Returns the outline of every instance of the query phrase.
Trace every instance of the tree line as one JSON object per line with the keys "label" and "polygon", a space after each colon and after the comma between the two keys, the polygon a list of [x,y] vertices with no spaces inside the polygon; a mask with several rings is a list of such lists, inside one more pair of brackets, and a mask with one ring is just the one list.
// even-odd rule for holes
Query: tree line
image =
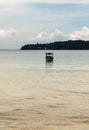
{"label": "tree line", "polygon": [[21,49],[22,50],[46,50],[44,49],[51,50],[88,50],[89,48],[89,41],[77,40],[70,40],[66,41],[58,41],[50,43],[46,43],[42,44],[41,43],[33,44],[27,44],[22,46]]}

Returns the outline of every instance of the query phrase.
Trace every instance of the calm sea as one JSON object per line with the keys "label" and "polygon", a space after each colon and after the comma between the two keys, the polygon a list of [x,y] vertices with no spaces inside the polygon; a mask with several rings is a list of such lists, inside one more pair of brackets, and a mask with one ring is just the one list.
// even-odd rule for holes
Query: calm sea
{"label": "calm sea", "polygon": [[[69,93],[89,94],[89,51],[54,51],[54,62],[52,63],[46,63],[45,60],[45,51],[0,51],[0,98],[2,102],[4,101],[16,99],[28,96],[28,95],[39,96],[45,96],[48,94],[52,94],[60,92]],[[39,88],[43,90],[43,93],[37,92],[31,92],[31,88],[35,90],[35,89]]]}
{"label": "calm sea", "polygon": [[61,71],[66,70],[64,71],[69,70],[89,70],[89,51],[54,51],[54,62],[52,63],[45,63],[45,51],[0,51],[0,69],[21,69],[32,70],[43,71],[47,69],[47,67],[51,69],[51,72],[58,70],[58,71],[60,70]]}

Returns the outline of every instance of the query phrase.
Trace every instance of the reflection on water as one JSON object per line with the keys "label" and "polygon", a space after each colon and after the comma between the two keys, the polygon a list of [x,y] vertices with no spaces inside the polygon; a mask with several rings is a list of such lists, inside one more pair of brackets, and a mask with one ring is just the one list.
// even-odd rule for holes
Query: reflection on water
{"label": "reflection on water", "polygon": [[53,66],[53,61],[46,61],[45,64],[46,64],[46,68],[52,68]]}

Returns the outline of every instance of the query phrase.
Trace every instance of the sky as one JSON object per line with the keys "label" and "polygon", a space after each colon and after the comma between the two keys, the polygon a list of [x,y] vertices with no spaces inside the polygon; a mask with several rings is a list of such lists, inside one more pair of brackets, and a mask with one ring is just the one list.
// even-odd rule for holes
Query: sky
{"label": "sky", "polygon": [[20,49],[22,45],[28,44],[43,43],[58,41],[71,40],[89,40],[89,0],[3,0],[1,1],[0,2],[0,49]]}

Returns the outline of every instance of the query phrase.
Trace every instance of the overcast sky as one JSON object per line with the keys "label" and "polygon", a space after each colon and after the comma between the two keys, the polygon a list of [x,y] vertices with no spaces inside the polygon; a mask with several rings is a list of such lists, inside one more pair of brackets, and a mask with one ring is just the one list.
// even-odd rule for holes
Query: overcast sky
{"label": "overcast sky", "polygon": [[22,45],[27,44],[36,43],[38,42],[43,43],[61,40],[77,40],[75,39],[89,40],[89,0],[4,0],[0,1],[0,49],[19,49]]}

